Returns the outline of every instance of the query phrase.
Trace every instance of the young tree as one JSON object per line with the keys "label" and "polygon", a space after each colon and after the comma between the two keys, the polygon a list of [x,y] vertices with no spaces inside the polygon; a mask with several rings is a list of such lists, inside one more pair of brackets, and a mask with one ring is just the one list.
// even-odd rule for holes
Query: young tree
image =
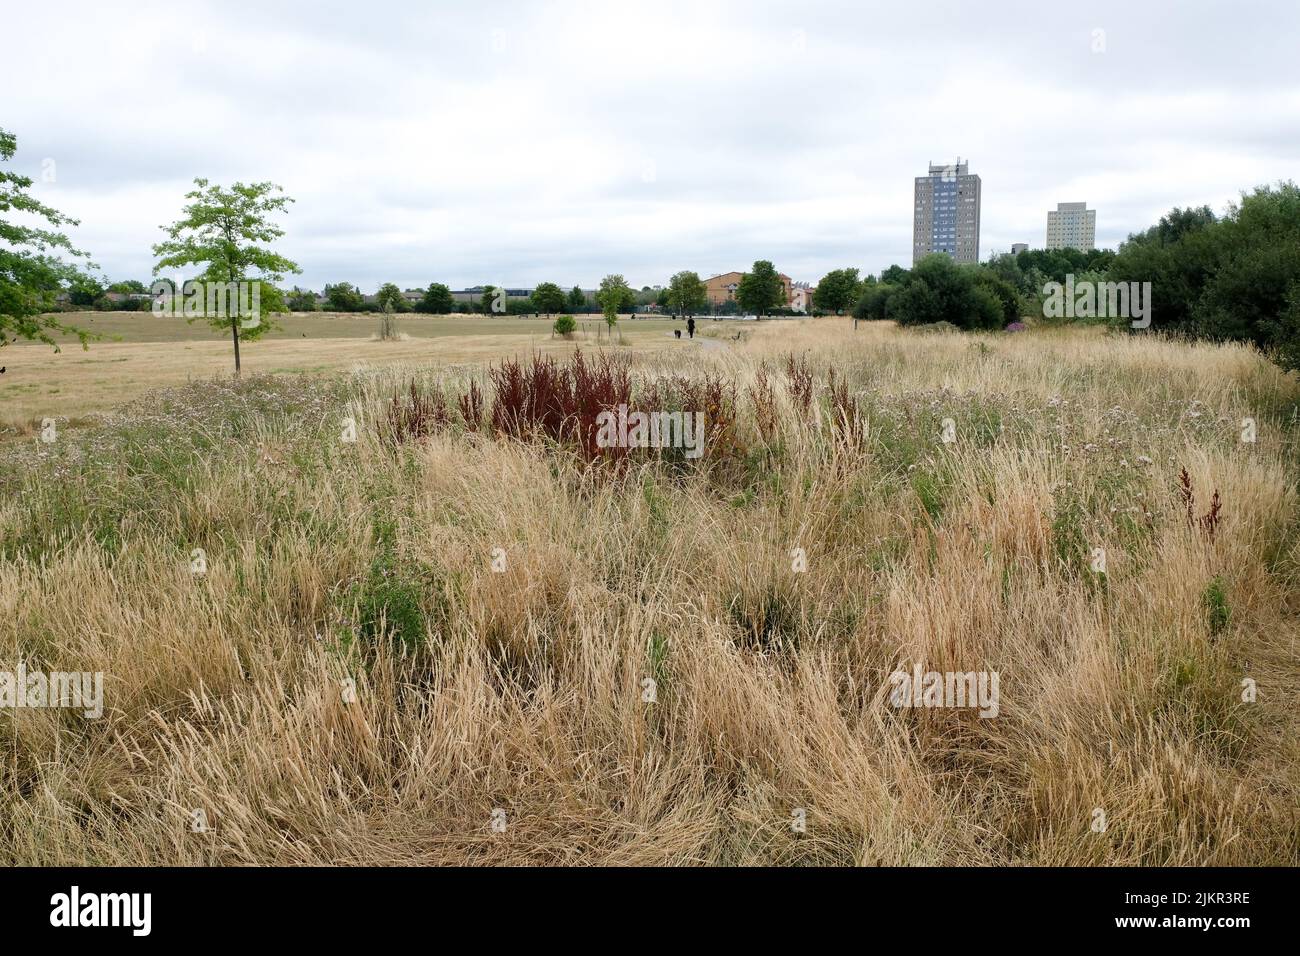
{"label": "young tree", "polygon": [[448,286],[440,283],[431,283],[425,291],[417,306],[417,311],[434,314],[449,314],[453,308],[453,296]]}
{"label": "young tree", "polygon": [[855,304],[862,292],[862,285],[859,279],[859,270],[855,268],[844,268],[830,271],[819,283],[814,294],[814,303],[817,308],[834,312],[838,315]]}
{"label": "young tree", "polygon": [[754,263],[751,272],[742,275],[736,291],[736,298],[741,308],[756,315],[760,318],[775,308],[784,304],[786,300],[784,286],[779,275],[770,261],[760,260]]}
{"label": "young tree", "polygon": [[[25,192],[33,183],[31,178],[0,170],[0,210],[15,210],[31,214],[46,221],[53,229],[14,225],[0,218],[0,348],[19,338],[42,341],[59,351],[59,346],[51,334],[76,335],[84,348],[89,340],[98,336],[60,322],[48,313],[54,308],[55,298],[63,284],[73,284],[86,278],[79,267],[60,259],[60,250],[71,257],[85,259],[85,254],[75,249],[66,235],[54,230],[61,226],[78,225],[76,221],[43,204]],[[0,161],[9,161],[16,150],[16,137],[0,128]]]}
{"label": "young tree", "polygon": [[[296,263],[270,250],[269,244],[283,236],[283,230],[269,222],[270,215],[284,212],[290,197],[272,194],[283,190],[270,182],[248,184],[234,183],[229,189],[210,184],[206,178],[195,178],[196,188],[185,195],[192,202],[184,208],[184,217],[165,229],[168,239],[153,246],[154,254],[160,258],[154,269],[155,275],[164,269],[195,265],[205,265],[201,278],[206,283],[278,282],[286,272],[300,273]],[[209,323],[217,330],[229,326],[233,343],[236,377],[240,374],[240,341],[260,338],[272,325],[259,317],[251,326],[241,320],[237,309],[225,309],[230,315],[207,315]]]}
{"label": "young tree", "polygon": [[380,310],[389,313],[402,312],[406,304],[400,288],[395,283],[385,283],[379,289],[376,296],[376,303]]}
{"label": "young tree", "polygon": [[567,300],[568,308],[572,311],[585,311],[587,304],[586,296],[582,291],[580,287],[576,286],[568,293]]}
{"label": "young tree", "polygon": [[611,274],[602,279],[596,295],[597,302],[601,307],[607,325],[611,331],[615,327],[619,311],[635,303],[635,294],[622,275]]}
{"label": "young tree", "polygon": [[667,290],[667,304],[677,316],[693,315],[705,309],[707,302],[705,284],[694,271],[680,271],[671,277]]}
{"label": "young tree", "polygon": [[531,296],[533,304],[537,312],[551,315],[563,311],[566,301],[565,294],[557,284],[549,282],[542,282],[537,285]]}
{"label": "young tree", "polygon": [[344,312],[360,312],[364,306],[364,298],[358,289],[350,283],[342,282],[332,285],[327,283],[324,289],[324,296],[333,311]]}
{"label": "young tree", "polygon": [[385,283],[379,289],[376,296],[376,303],[379,309],[381,317],[379,338],[383,341],[394,340],[398,338],[397,327],[393,315],[400,310],[403,300],[400,288],[392,283]]}

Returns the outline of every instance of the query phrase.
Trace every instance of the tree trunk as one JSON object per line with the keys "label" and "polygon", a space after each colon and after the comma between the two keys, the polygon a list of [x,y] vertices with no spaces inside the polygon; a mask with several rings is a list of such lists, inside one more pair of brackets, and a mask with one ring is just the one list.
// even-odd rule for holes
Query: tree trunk
{"label": "tree trunk", "polygon": [[[235,378],[239,378],[241,369],[239,341],[239,309],[237,306],[233,311],[231,318],[232,338],[234,350],[235,366]],[[237,281],[233,262],[227,262],[229,280],[232,284]],[[232,248],[235,242],[227,229],[226,237]]]}
{"label": "tree trunk", "polygon": [[239,378],[241,369],[240,358],[240,348],[238,331],[239,321],[237,313],[231,320],[233,347],[234,347],[235,369],[235,377]]}

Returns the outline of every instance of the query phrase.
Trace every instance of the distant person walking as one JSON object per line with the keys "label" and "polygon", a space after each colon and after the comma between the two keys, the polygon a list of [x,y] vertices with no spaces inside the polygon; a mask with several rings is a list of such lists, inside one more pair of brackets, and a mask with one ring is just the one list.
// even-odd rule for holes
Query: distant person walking
{"label": "distant person walking", "polygon": [[689,317],[687,322],[687,326],[688,336],[693,339],[694,334],[695,330],[695,321],[693,317]]}

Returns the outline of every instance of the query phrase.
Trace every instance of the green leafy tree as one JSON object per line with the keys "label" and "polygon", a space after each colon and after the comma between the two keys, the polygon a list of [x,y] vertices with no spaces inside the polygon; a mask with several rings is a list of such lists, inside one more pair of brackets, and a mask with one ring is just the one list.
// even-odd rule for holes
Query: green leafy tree
{"label": "green leafy tree", "polygon": [[293,312],[308,312],[317,310],[316,296],[308,290],[302,290],[295,286],[293,290],[286,297],[287,308]]}
{"label": "green leafy tree", "polygon": [[102,311],[139,311],[149,309],[151,306],[147,291],[142,288],[143,284],[135,280],[128,280],[111,284],[101,296],[94,301],[95,308]]}
{"label": "green leafy tree", "polygon": [[489,285],[484,287],[480,301],[481,311],[485,314],[506,314],[509,304],[504,289],[499,289],[495,286]]}
{"label": "green leafy tree", "polygon": [[1254,189],[1217,219],[1208,207],[1174,209],[1147,231],[1129,237],[1109,264],[1108,280],[1123,283],[1150,283],[1151,326],[1165,333],[1253,343],[1286,369],[1300,369],[1300,254],[1300,187],[1291,181]]}
{"label": "green leafy tree", "polygon": [[1283,369],[1300,370],[1300,288],[1291,290],[1286,306],[1278,317],[1277,324],[1277,333],[1278,339],[1274,352],[1274,358]]}
{"label": "green leafy tree", "polygon": [[1023,294],[1032,291],[1024,287],[1025,272],[1019,265],[1019,254],[1001,253],[993,255],[983,267],[999,278],[1008,283],[1019,292]]}
{"label": "green leafy tree", "polygon": [[555,319],[553,326],[553,330],[555,334],[560,335],[567,338],[572,336],[576,328],[576,324],[574,318],[570,315],[562,315]]}
{"label": "green leafy tree", "polygon": [[981,266],[972,266],[972,275],[975,286],[991,294],[997,301],[1001,317],[1001,327],[1017,321],[1021,318],[1020,308],[1020,294],[1014,285],[1003,279],[993,271]]}
{"label": "green leafy tree", "polygon": [[76,277],[70,282],[68,295],[70,304],[80,307],[93,307],[101,300],[105,293],[105,289],[102,283],[93,276],[86,275]]}
{"label": "green leafy tree", "polygon": [[453,309],[454,303],[451,291],[447,285],[440,283],[430,283],[416,307],[417,311],[433,314],[449,314]]}
{"label": "green leafy tree", "polygon": [[587,305],[586,297],[580,287],[575,285],[572,290],[568,293],[567,300],[567,306],[572,311],[586,311]]}
{"label": "green leafy tree", "polygon": [[[87,255],[73,247],[67,236],[56,230],[64,226],[76,226],[78,222],[43,204],[26,192],[34,184],[30,178],[0,169],[0,211],[14,210],[44,220],[51,228],[17,225],[0,219],[0,347],[21,339],[41,341],[60,351],[53,334],[77,336],[84,348],[93,335],[87,331],[63,323],[48,313],[55,307],[56,297],[62,288],[85,280],[84,268],[94,268],[89,262],[78,264],[65,261],[62,256],[85,260]],[[0,128],[0,161],[9,162],[16,150],[16,137]]]}
{"label": "green leafy tree", "polygon": [[656,301],[662,288],[658,287],[643,286],[640,291],[634,293],[634,305],[638,307],[647,307],[653,305]]}
{"label": "green leafy tree", "polygon": [[887,282],[891,285],[898,286],[903,286],[907,285],[908,280],[912,278],[911,270],[905,269],[899,265],[893,265],[880,274],[880,282]]}
{"label": "green leafy tree", "polygon": [[324,289],[324,296],[332,311],[343,312],[357,312],[362,311],[365,305],[364,297],[357,288],[350,283],[343,282],[331,285],[327,283]]}
{"label": "green leafy tree", "polygon": [[607,326],[612,330],[617,322],[620,310],[633,308],[635,301],[635,294],[622,275],[612,273],[602,279],[596,295],[597,303],[601,306]]}
{"label": "green leafy tree", "polygon": [[861,296],[862,286],[857,268],[844,268],[831,271],[824,276],[819,283],[814,294],[814,304],[819,309],[842,314],[844,310],[852,307]]}
{"label": "green leafy tree", "polygon": [[965,323],[964,328],[972,330],[993,330],[1002,328],[1006,323],[1006,311],[1003,301],[994,290],[972,280],[967,311],[963,317]]}
{"label": "green leafy tree", "polygon": [[985,287],[977,286],[975,279],[976,270],[959,266],[946,254],[936,253],[922,259],[912,270],[907,284],[889,298],[891,315],[902,325],[916,325],[946,322],[963,329],[995,329],[1003,327],[1003,305],[997,294]]}
{"label": "green leafy tree", "polygon": [[536,311],[543,314],[552,315],[565,309],[566,299],[564,292],[557,284],[549,282],[542,282],[537,285],[532,294],[531,298]]}
{"label": "green leafy tree", "polygon": [[786,299],[784,286],[779,275],[771,262],[766,260],[759,260],[754,263],[750,272],[742,275],[736,291],[736,300],[742,309],[761,318],[776,308],[785,304]]}
{"label": "green leafy tree", "polygon": [[[1023,295],[1041,295],[1041,284],[1035,288],[1029,282],[1029,277],[1032,272],[1042,276],[1044,281],[1065,283],[1067,275],[1073,274],[1076,278],[1085,272],[1106,271],[1115,255],[1112,250],[1098,249],[1085,251],[1072,248],[1027,250],[1014,255],[993,256],[986,266],[1017,286],[1019,292]],[[1015,282],[1016,272],[1020,277],[1020,283]]]}
{"label": "green leafy tree", "polygon": [[262,311],[272,314],[282,314],[289,311],[287,304],[285,293],[276,286],[264,281],[260,287]]}
{"label": "green leafy tree", "polygon": [[[209,283],[259,282],[274,285],[287,273],[301,272],[296,263],[272,251],[269,244],[282,237],[285,232],[269,220],[272,215],[285,212],[290,197],[275,194],[283,190],[270,182],[248,184],[236,183],[229,188],[211,184],[207,179],[195,178],[195,189],[185,195],[192,202],[184,208],[184,216],[165,230],[169,238],[154,246],[154,254],[159,257],[153,273],[194,265],[205,266],[201,279]],[[236,377],[240,372],[240,341],[261,338],[273,325],[260,317],[251,325],[241,319],[238,309],[226,309],[230,316],[208,315],[208,320],[215,329],[229,327],[233,343]],[[262,312],[273,312],[273,304],[263,295]]]}
{"label": "green leafy tree", "polygon": [[381,286],[376,295],[376,304],[380,311],[391,313],[397,313],[403,311],[406,307],[406,301],[400,288],[395,283],[386,283]]}
{"label": "green leafy tree", "polygon": [[882,320],[892,317],[890,309],[890,300],[900,287],[889,282],[872,282],[865,285],[863,292],[854,308],[853,314],[855,318],[867,320]]}
{"label": "green leafy tree", "polygon": [[1248,341],[1270,354],[1291,350],[1293,303],[1300,298],[1300,188],[1289,182],[1273,187],[1260,187],[1229,208],[1224,220],[1214,229],[1217,267],[1209,277],[1194,310],[1196,333],[1214,340]]}
{"label": "green leafy tree", "polygon": [[707,306],[707,296],[706,285],[694,271],[680,271],[671,277],[667,290],[667,304],[677,316],[693,315],[705,310]]}
{"label": "green leafy tree", "polygon": [[[1177,335],[1195,335],[1196,306],[1211,276],[1218,270],[1221,253],[1218,232],[1219,221],[1208,207],[1170,210],[1159,222],[1142,233],[1131,235],[1121,246],[1107,274],[1111,282],[1152,282],[1151,310],[1152,328]],[[1064,281],[1048,275],[1051,281]]]}

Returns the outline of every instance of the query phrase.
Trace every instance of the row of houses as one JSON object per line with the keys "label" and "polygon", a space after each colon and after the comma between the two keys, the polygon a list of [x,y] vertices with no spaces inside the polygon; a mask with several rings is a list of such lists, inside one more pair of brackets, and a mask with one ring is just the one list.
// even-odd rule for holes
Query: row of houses
{"label": "row of houses", "polygon": [[[149,293],[125,293],[110,291],[103,293],[102,298],[109,302],[118,304],[130,301],[151,301],[154,297]],[[60,291],[55,296],[55,301],[63,305],[69,304],[71,297],[69,291]]]}
{"label": "row of houses", "polygon": [[[737,289],[743,272],[733,271],[710,277],[705,281],[706,299],[711,307],[718,307],[728,302],[735,302]],[[811,312],[813,308],[813,295],[816,288],[809,283],[793,281],[787,274],[778,273],[784,289],[785,307],[797,312]],[[480,285],[451,292],[453,301],[459,303],[480,303],[488,287]],[[505,291],[507,301],[522,301],[531,297],[535,289],[527,287],[507,287]],[[407,289],[402,292],[403,297],[413,305],[423,297],[424,289]],[[595,303],[596,289],[582,289],[583,296],[590,303]],[[316,294],[316,301],[319,307],[327,307],[328,303],[323,294]],[[363,296],[367,302],[373,302],[376,297],[372,294]]]}
{"label": "row of houses", "polygon": [[[718,307],[726,303],[736,301],[736,293],[743,273],[732,271],[705,279],[706,297],[710,307]],[[784,289],[785,306],[793,311],[812,312],[814,287],[805,282],[796,282],[783,273],[778,273]],[[480,303],[488,287],[480,286],[450,291],[454,303]],[[104,295],[108,301],[118,303],[131,299],[148,300],[153,298],[148,292],[139,294],[109,292]],[[522,301],[531,297],[535,289],[526,287],[505,288],[506,300]],[[426,294],[424,289],[406,289],[401,292],[405,300],[414,306]],[[317,307],[328,308],[328,301],[323,293],[313,293]],[[595,302],[596,289],[582,289],[583,296],[590,303]],[[363,295],[367,304],[376,301],[375,294]],[[65,303],[69,296],[65,291],[57,297]],[[295,288],[293,292],[306,291]]]}
{"label": "row of houses", "polygon": [[[724,303],[736,301],[736,293],[743,272],[733,271],[711,277],[705,281],[706,297],[711,306],[720,306]],[[796,311],[812,311],[815,287],[805,282],[796,282],[783,273],[778,273],[783,286],[786,307]],[[452,292],[452,299],[457,302],[480,302],[487,289],[481,285],[467,289]],[[506,288],[506,300],[522,300],[531,297],[534,290],[530,288]],[[411,302],[417,301],[423,296],[423,290],[406,290],[402,294]],[[583,289],[583,295],[590,302],[595,302],[596,289]]]}
{"label": "row of houses", "polygon": [[[736,292],[743,273],[734,271],[711,277],[705,281],[706,297],[710,307],[717,308],[726,303],[736,301]],[[807,282],[793,282],[789,277],[781,272],[780,277],[785,293],[786,307],[796,312],[811,312],[813,308],[813,294],[816,289]],[[466,304],[480,303],[487,289],[484,285],[451,291],[453,302]],[[149,300],[153,298],[149,293],[129,293],[107,292],[104,297],[110,302],[121,303],[127,300]],[[533,288],[516,287],[505,289],[507,301],[523,301],[533,296]],[[425,293],[423,289],[405,289],[402,293],[404,299],[413,306],[420,301]],[[323,293],[314,293],[316,305],[324,309],[330,305]],[[595,303],[596,289],[582,289],[583,294],[588,303]],[[368,304],[377,300],[374,294],[363,296]],[[69,299],[65,291],[57,297],[63,303]],[[658,311],[656,306],[646,306],[649,311]]]}
{"label": "row of houses", "polygon": [[[480,303],[488,287],[476,286],[460,290],[451,290],[451,295],[454,302],[463,303]],[[506,299],[520,301],[530,298],[534,290],[530,288],[505,288]],[[403,298],[412,305],[420,301],[425,294],[425,289],[406,289],[401,292]],[[328,308],[328,301],[324,293],[313,293],[317,307]],[[373,303],[377,300],[377,294],[363,294],[364,302]],[[584,297],[594,302],[595,290],[582,290]],[[300,292],[305,290],[294,289],[293,292]]]}

